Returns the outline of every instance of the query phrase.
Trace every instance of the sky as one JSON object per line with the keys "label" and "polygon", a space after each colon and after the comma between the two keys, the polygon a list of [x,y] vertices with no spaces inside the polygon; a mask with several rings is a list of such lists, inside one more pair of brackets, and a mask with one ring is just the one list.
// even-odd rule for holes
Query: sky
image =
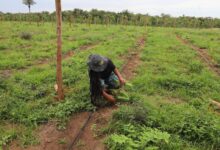
{"label": "sky", "polygon": [[[185,16],[208,17],[213,17],[220,18],[220,0],[62,0],[62,10],[72,10],[75,8],[79,8],[85,10],[90,10],[94,8],[101,10],[105,10],[117,12],[125,10],[129,10],[130,12],[154,15],[159,15],[162,13],[169,14],[172,16],[180,16],[185,15]],[[28,12],[28,7],[22,4],[22,0],[0,0],[0,11],[5,12]],[[49,11],[55,11],[55,0],[35,0],[36,4],[32,6],[32,12]]]}

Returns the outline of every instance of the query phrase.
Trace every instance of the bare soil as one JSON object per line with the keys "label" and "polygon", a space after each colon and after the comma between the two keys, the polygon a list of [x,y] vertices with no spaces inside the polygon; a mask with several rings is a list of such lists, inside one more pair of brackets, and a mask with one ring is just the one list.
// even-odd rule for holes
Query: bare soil
{"label": "bare soil", "polygon": [[107,127],[109,119],[111,118],[112,114],[117,108],[116,104],[115,106],[114,106],[103,108],[97,111],[93,114],[91,119],[84,130],[79,140],[76,145],[73,146],[72,149],[77,150],[104,150],[105,148],[105,144],[104,146],[103,141],[105,136],[101,135],[99,135],[100,129]]}
{"label": "bare soil", "polygon": [[32,150],[63,150],[67,149],[69,141],[70,143],[72,138],[73,139],[75,134],[78,132],[79,132],[80,128],[83,124],[88,115],[88,112],[81,112],[83,113],[76,114],[72,117],[67,125],[66,130],[62,131],[57,130],[57,127],[55,123],[51,122],[47,124],[41,126],[36,133],[39,140],[40,144],[35,146],[31,146],[27,148],[23,148],[18,145],[17,142],[17,141],[13,143],[12,144],[9,149],[12,150],[21,150],[25,149]]}
{"label": "bare soil", "polygon": [[[27,147],[26,150],[67,150],[70,145],[75,137],[76,136],[87,119],[89,115],[89,112],[83,112],[75,115],[71,118],[65,130],[61,131],[57,130],[56,124],[52,122],[49,123],[40,127],[37,132],[40,143],[39,145]],[[109,107],[101,108],[92,114],[92,116],[80,137],[76,145],[73,146],[72,149],[77,150],[104,150],[105,148],[103,141],[105,139],[105,135],[100,135],[98,134],[101,128],[106,127],[112,115],[113,111],[117,109],[116,105]],[[146,38],[142,37],[137,40],[136,46],[134,49],[130,49],[127,57],[124,57],[126,63],[122,68],[122,74],[126,79],[130,80],[135,75],[134,73],[136,69],[140,63],[140,58],[139,53],[143,48],[145,43],[145,39]],[[17,144],[17,140],[11,144],[9,149],[12,150],[25,150],[18,145]],[[69,54],[68,58],[69,57],[74,54]]]}
{"label": "bare soil", "polygon": [[141,59],[140,61],[140,52],[144,47],[145,43],[145,39],[144,37],[140,37],[137,41],[136,46],[136,48],[132,50],[130,50],[129,54],[124,58],[122,59],[125,59],[125,63],[126,62],[122,68],[122,75],[128,80],[129,80],[136,75],[135,74],[136,69],[140,63]]}

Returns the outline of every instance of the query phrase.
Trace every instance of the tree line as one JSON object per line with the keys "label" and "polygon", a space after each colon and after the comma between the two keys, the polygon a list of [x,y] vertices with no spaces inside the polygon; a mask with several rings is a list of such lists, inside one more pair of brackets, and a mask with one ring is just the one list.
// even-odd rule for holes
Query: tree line
{"label": "tree line", "polygon": [[[62,18],[64,22],[69,22],[71,26],[71,24],[75,23],[98,24],[103,24],[107,25],[112,24],[129,25],[146,26],[171,27],[179,27],[202,28],[220,28],[220,18],[202,17],[191,17],[187,16],[173,17],[167,14],[162,14],[159,16],[153,16],[146,14],[136,14],[132,13],[127,10],[118,13],[114,12],[105,11],[101,10],[93,9],[91,11],[87,11],[79,9],[73,9],[75,10],[62,11]],[[52,11],[52,13],[44,11],[45,12],[35,13],[6,13],[0,12],[0,20],[9,21],[20,21],[43,22],[50,22],[55,21],[56,17],[56,13]]]}

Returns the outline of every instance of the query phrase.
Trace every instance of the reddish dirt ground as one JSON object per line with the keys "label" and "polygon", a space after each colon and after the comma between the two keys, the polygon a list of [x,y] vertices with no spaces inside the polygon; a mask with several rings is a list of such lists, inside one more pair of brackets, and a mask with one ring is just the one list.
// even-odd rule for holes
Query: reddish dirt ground
{"label": "reddish dirt ground", "polygon": [[83,131],[82,135],[81,135],[79,140],[76,145],[73,146],[72,149],[77,150],[104,150],[105,148],[104,144],[103,143],[104,136],[102,135],[103,136],[98,135],[97,131],[95,130],[98,130],[107,126],[108,122],[111,117],[113,112],[117,109],[117,107],[116,105],[114,106],[103,108],[93,113],[91,120],[88,123],[86,127]]}
{"label": "reddish dirt ground", "polygon": [[[75,137],[78,133],[90,114],[89,112],[81,112],[83,113],[76,114],[72,117],[67,125],[66,129],[63,131],[59,131],[54,123],[49,123],[40,127],[37,132],[40,143],[39,145],[27,147],[26,150],[64,150],[68,149],[72,142]],[[83,131],[77,143],[70,149],[79,150],[104,150],[105,148],[103,143],[104,135],[101,136],[96,132],[100,129],[107,126],[110,119],[112,115],[113,111],[117,109],[117,105],[109,107],[101,108],[92,114],[92,116],[87,125]],[[128,57],[124,58],[126,63],[122,68],[122,74],[126,79],[130,80],[134,76],[134,72],[140,63],[140,59],[139,54],[143,48],[145,43],[145,38],[142,37],[137,40],[136,48],[129,50]],[[23,150],[24,148],[19,147],[16,141],[10,145],[10,150]]]}
{"label": "reddish dirt ground", "polygon": [[136,69],[140,63],[140,54],[139,54],[142,49],[144,48],[145,43],[145,39],[146,38],[142,37],[140,38],[139,38],[136,45],[136,49],[135,50],[131,50],[128,56],[124,58],[126,63],[125,64],[122,68],[122,73],[125,77],[128,81],[129,80],[133,77],[135,76],[135,71],[136,71],[135,67]]}
{"label": "reddish dirt ground", "polygon": [[[76,114],[72,117],[67,125],[67,126],[66,130],[62,131],[57,130],[56,124],[55,124],[52,122],[49,123],[40,127],[36,133],[38,133],[38,137],[40,144],[35,146],[31,146],[26,149],[31,150],[63,150],[67,149],[68,145],[67,143],[69,143],[72,141],[70,140],[74,138],[75,133],[79,132],[80,128],[83,124],[88,115],[88,112],[84,112],[82,113]],[[25,149],[19,146],[18,146],[16,142],[15,142],[11,144],[10,150],[22,150]]]}

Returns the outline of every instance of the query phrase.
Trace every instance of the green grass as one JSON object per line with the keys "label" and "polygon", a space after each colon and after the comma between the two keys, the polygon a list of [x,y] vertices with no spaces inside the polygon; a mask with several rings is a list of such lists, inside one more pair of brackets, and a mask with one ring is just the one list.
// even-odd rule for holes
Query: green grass
{"label": "green grass", "polygon": [[[6,38],[1,40],[0,49],[0,58],[1,60],[0,65],[0,69],[12,69],[23,68],[27,66],[36,64],[40,60],[53,57],[56,53],[56,28],[49,23],[47,23],[41,27],[37,27],[34,25],[16,23],[12,26],[10,22],[5,22],[0,25],[1,28],[6,28],[6,30],[2,31],[1,35]],[[89,27],[86,25],[74,25],[74,27],[70,27],[64,24],[63,29],[65,29],[63,33],[63,54],[71,50],[74,50],[83,45],[94,43],[101,42],[108,40],[115,34],[114,32],[118,33],[119,30],[122,30],[118,27],[106,28],[107,27],[98,25]],[[20,34],[24,32],[32,34],[32,39],[28,40],[25,40],[20,37]],[[12,35],[8,34],[10,27],[16,31],[10,31]]]}
{"label": "green grass", "polygon": [[217,29],[208,29],[210,30],[204,29],[192,29],[176,30],[177,33],[183,37],[183,38],[188,40],[193,44],[203,49],[207,49],[208,53],[215,61],[219,66],[220,62],[220,47],[219,49],[220,37],[219,39],[220,30],[216,28]]}
{"label": "green grass", "polygon": [[[176,38],[174,34],[177,29],[166,28],[158,28],[148,27],[147,30],[143,27],[127,26],[111,26],[76,24],[71,27],[64,23],[63,30],[63,53],[67,53],[70,50],[76,50],[79,46],[95,43],[98,45],[86,51],[74,51],[77,53],[71,58],[63,61],[63,78],[65,90],[65,101],[57,101],[54,99],[55,93],[53,87],[56,81],[55,74],[56,69],[55,60],[46,65],[41,66],[33,65],[41,60],[53,58],[56,54],[56,36],[55,26],[50,23],[46,23],[38,27],[34,24],[23,23],[1,22],[0,27],[4,29],[0,31],[1,37],[3,37],[0,42],[0,72],[6,69],[13,69],[14,71],[10,77],[0,76],[0,145],[8,143],[16,138],[22,146],[37,144],[38,140],[33,133],[38,126],[51,120],[57,121],[60,129],[65,128],[65,124],[74,113],[93,109],[89,96],[89,86],[86,61],[89,55],[93,53],[98,53],[111,58],[119,69],[125,63],[121,56],[128,54],[128,50],[135,47],[136,39],[142,35],[146,36],[146,44],[141,54],[141,63],[137,70],[137,74],[132,80],[133,88],[127,90],[132,98],[131,106],[125,106],[119,109],[113,117],[112,124],[119,127],[110,133],[106,143],[109,148],[118,149],[122,144],[128,149],[130,145],[134,149],[142,148],[177,149],[216,149],[219,145],[219,119],[208,106],[210,98],[220,101],[220,81],[218,76],[209,70],[200,60],[197,56],[196,52],[190,48],[181,44]],[[32,34],[32,40],[22,40],[19,35],[23,32],[28,32]],[[178,32],[186,34],[194,35],[191,29],[179,29]],[[213,31],[211,29],[205,31],[212,36]],[[30,68],[22,71],[20,68],[26,68]],[[141,133],[141,138],[135,138]],[[119,128],[126,129],[122,132]],[[141,148],[136,146],[141,144]]]}
{"label": "green grass", "polygon": [[[126,149],[142,149],[141,145],[145,144],[145,147],[150,147],[156,149],[218,149],[220,141],[219,137],[220,121],[219,116],[210,111],[209,103],[209,99],[214,99],[219,100],[219,77],[207,69],[198,58],[195,51],[186,46],[183,46],[174,36],[170,36],[173,31],[172,29],[158,28],[148,28],[147,43],[142,53],[141,58],[142,62],[138,69],[138,74],[132,81],[134,89],[129,91],[134,102],[134,103],[129,106],[123,106],[114,114],[112,119],[106,132],[111,133],[106,142],[109,149],[116,149],[123,146]],[[153,130],[157,129],[154,134],[156,137],[151,139],[151,132],[147,132],[145,136],[146,140],[145,143],[138,138],[145,132],[141,128],[146,128],[149,130]],[[165,138],[163,134],[169,134],[169,140],[165,142]],[[151,141],[146,143],[147,140]]]}
{"label": "green grass", "polygon": [[139,68],[138,77],[134,78],[134,83],[137,84],[138,91],[144,93],[149,94],[156,94],[163,95],[180,98],[180,99],[188,101],[195,98],[208,99],[210,98],[220,100],[220,92],[219,94],[220,86],[219,77],[215,75],[206,68],[195,54],[197,53],[186,46],[182,45],[175,37],[168,34],[173,31],[169,29],[158,28],[152,30],[148,35],[148,41],[147,45],[142,54],[143,65]]}
{"label": "green grass", "polygon": [[[143,28],[139,28],[131,27],[127,28],[120,26],[112,26],[109,28],[97,25],[89,27],[85,25],[82,25],[86,31],[86,34],[79,34],[75,43],[79,43],[88,44],[81,42],[87,40],[86,38],[93,42],[101,41],[95,48],[85,51],[78,51],[76,55],[73,58],[63,61],[63,78],[65,86],[68,90],[64,101],[58,102],[53,98],[55,93],[53,87],[55,83],[55,63],[41,67],[35,66],[34,65],[28,70],[21,72],[16,72],[9,78],[2,79],[1,88],[1,95],[0,99],[2,108],[0,112],[1,120],[7,123],[21,124],[28,128],[35,128],[38,124],[46,122],[51,119],[56,119],[61,123],[65,122],[70,114],[76,112],[94,109],[90,103],[88,86],[88,82],[81,82],[84,81],[88,81],[87,68],[86,64],[87,58],[91,53],[100,53],[109,57],[114,58],[114,57],[119,58],[119,55],[127,52],[129,48],[132,48],[136,41],[137,37],[141,36],[144,30]],[[114,62],[120,66],[124,61],[119,59]],[[81,30],[82,27],[77,24],[74,30]],[[110,36],[115,35],[112,38],[106,39],[107,34]],[[13,55],[17,54],[16,51],[12,51]],[[65,41],[63,47],[66,47],[67,43]],[[2,135],[6,134],[4,130],[2,130]],[[20,137],[19,135],[16,139],[25,139]],[[93,28],[94,32],[89,33]],[[61,128],[64,124],[59,124]],[[32,50],[36,53],[39,51]],[[140,33],[135,31],[140,30]],[[16,133],[18,136],[20,133]],[[35,46],[36,49],[39,48]],[[55,56],[55,49],[54,54]]]}

